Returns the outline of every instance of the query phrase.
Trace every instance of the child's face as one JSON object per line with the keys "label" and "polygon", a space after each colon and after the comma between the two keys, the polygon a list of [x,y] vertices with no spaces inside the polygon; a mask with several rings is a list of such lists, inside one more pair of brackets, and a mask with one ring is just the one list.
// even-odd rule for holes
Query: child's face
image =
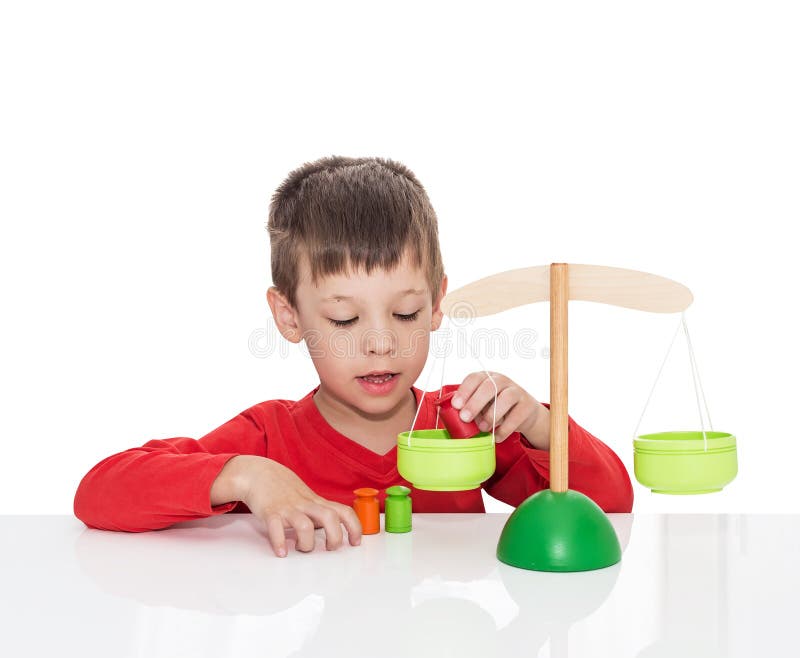
{"label": "child's face", "polygon": [[[320,378],[321,386],[327,396],[360,410],[363,414],[380,416],[407,402],[408,392],[424,367],[429,348],[430,332],[439,328],[442,318],[439,302],[446,292],[447,280],[445,276],[434,308],[424,271],[411,265],[407,254],[394,271],[374,270],[368,276],[363,269],[351,274],[327,277],[316,286],[311,284],[308,265],[303,261],[297,295],[297,309],[292,309],[272,287],[267,295],[281,333],[293,343],[303,339]],[[359,377],[374,371],[397,373],[388,387],[377,390],[361,381]]]}

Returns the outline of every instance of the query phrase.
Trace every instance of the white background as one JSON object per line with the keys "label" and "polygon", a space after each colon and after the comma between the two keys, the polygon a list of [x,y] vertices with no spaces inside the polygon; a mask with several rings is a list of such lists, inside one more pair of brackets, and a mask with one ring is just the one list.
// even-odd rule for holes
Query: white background
{"label": "white background", "polygon": [[[798,10],[792,2],[692,2],[400,3],[5,2],[0,10],[0,129],[2,332],[0,513],[69,513],[80,477],[104,457],[155,438],[201,436],[262,399],[302,397],[319,382],[307,353],[279,337],[264,296],[271,283],[266,219],[270,195],[291,169],[327,154],[392,157],[408,165],[424,183],[437,213],[450,291],[494,272],[554,262],[588,263],[642,270],[683,282],[695,295],[686,317],[714,427],[738,436],[739,477],[721,493],[687,497],[658,496],[635,482],[635,511],[797,511],[798,434],[794,424],[797,384],[796,265],[800,131]],[[680,317],[581,302],[569,303],[569,409],[573,418],[616,450],[633,476],[632,436]],[[549,401],[547,304],[534,304],[483,319],[474,326],[537,331],[535,358],[480,354],[483,364],[515,379],[539,400]],[[680,334],[638,431],[700,428],[685,338]],[[443,364],[446,383],[458,382],[481,365],[467,353],[430,361],[416,385],[438,388]],[[266,358],[256,356],[249,341],[254,333],[273,343]],[[511,509],[490,499],[488,511]]]}

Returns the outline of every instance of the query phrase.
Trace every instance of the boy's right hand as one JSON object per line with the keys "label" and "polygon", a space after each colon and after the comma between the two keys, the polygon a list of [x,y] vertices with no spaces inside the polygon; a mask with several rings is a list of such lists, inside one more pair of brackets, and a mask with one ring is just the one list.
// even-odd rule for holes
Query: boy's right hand
{"label": "boy's right hand", "polygon": [[322,498],[306,485],[293,471],[272,459],[251,455],[239,455],[233,459],[242,461],[237,465],[239,484],[240,498],[255,516],[265,524],[274,551],[280,558],[287,555],[285,529],[294,528],[296,535],[295,545],[298,551],[311,552],[315,548],[315,528],[324,528],[326,537],[326,550],[336,550],[343,541],[342,523],[346,527],[350,545],[360,545],[362,533],[361,523],[352,507]]}

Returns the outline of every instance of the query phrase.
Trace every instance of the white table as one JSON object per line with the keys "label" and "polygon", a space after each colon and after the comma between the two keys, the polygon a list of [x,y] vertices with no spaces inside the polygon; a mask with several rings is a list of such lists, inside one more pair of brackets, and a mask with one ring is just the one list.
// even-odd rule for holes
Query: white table
{"label": "white table", "polygon": [[496,560],[496,543],[508,514],[414,514],[412,533],[367,535],[360,546],[325,551],[323,530],[317,530],[317,548],[311,553],[298,553],[290,540],[288,558],[275,558],[260,522],[250,514],[228,514],[142,534],[91,530],[71,516],[0,516],[0,601],[0,656],[140,656],[145,658],[223,656],[412,656],[416,658],[458,656],[611,656],[615,657],[799,655],[795,629],[800,620],[800,515],[609,515],[623,545],[623,560],[613,567],[591,572],[555,574],[519,570]]}

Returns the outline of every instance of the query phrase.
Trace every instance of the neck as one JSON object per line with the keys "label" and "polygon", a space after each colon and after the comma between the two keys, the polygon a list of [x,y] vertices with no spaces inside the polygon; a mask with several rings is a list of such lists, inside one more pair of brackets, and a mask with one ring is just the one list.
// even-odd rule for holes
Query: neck
{"label": "neck", "polygon": [[390,437],[396,437],[401,432],[410,430],[417,410],[417,401],[412,389],[408,389],[407,393],[397,405],[391,409],[378,414],[371,414],[329,395],[322,384],[312,397],[320,413],[332,427],[346,436],[353,438],[361,436]]}

